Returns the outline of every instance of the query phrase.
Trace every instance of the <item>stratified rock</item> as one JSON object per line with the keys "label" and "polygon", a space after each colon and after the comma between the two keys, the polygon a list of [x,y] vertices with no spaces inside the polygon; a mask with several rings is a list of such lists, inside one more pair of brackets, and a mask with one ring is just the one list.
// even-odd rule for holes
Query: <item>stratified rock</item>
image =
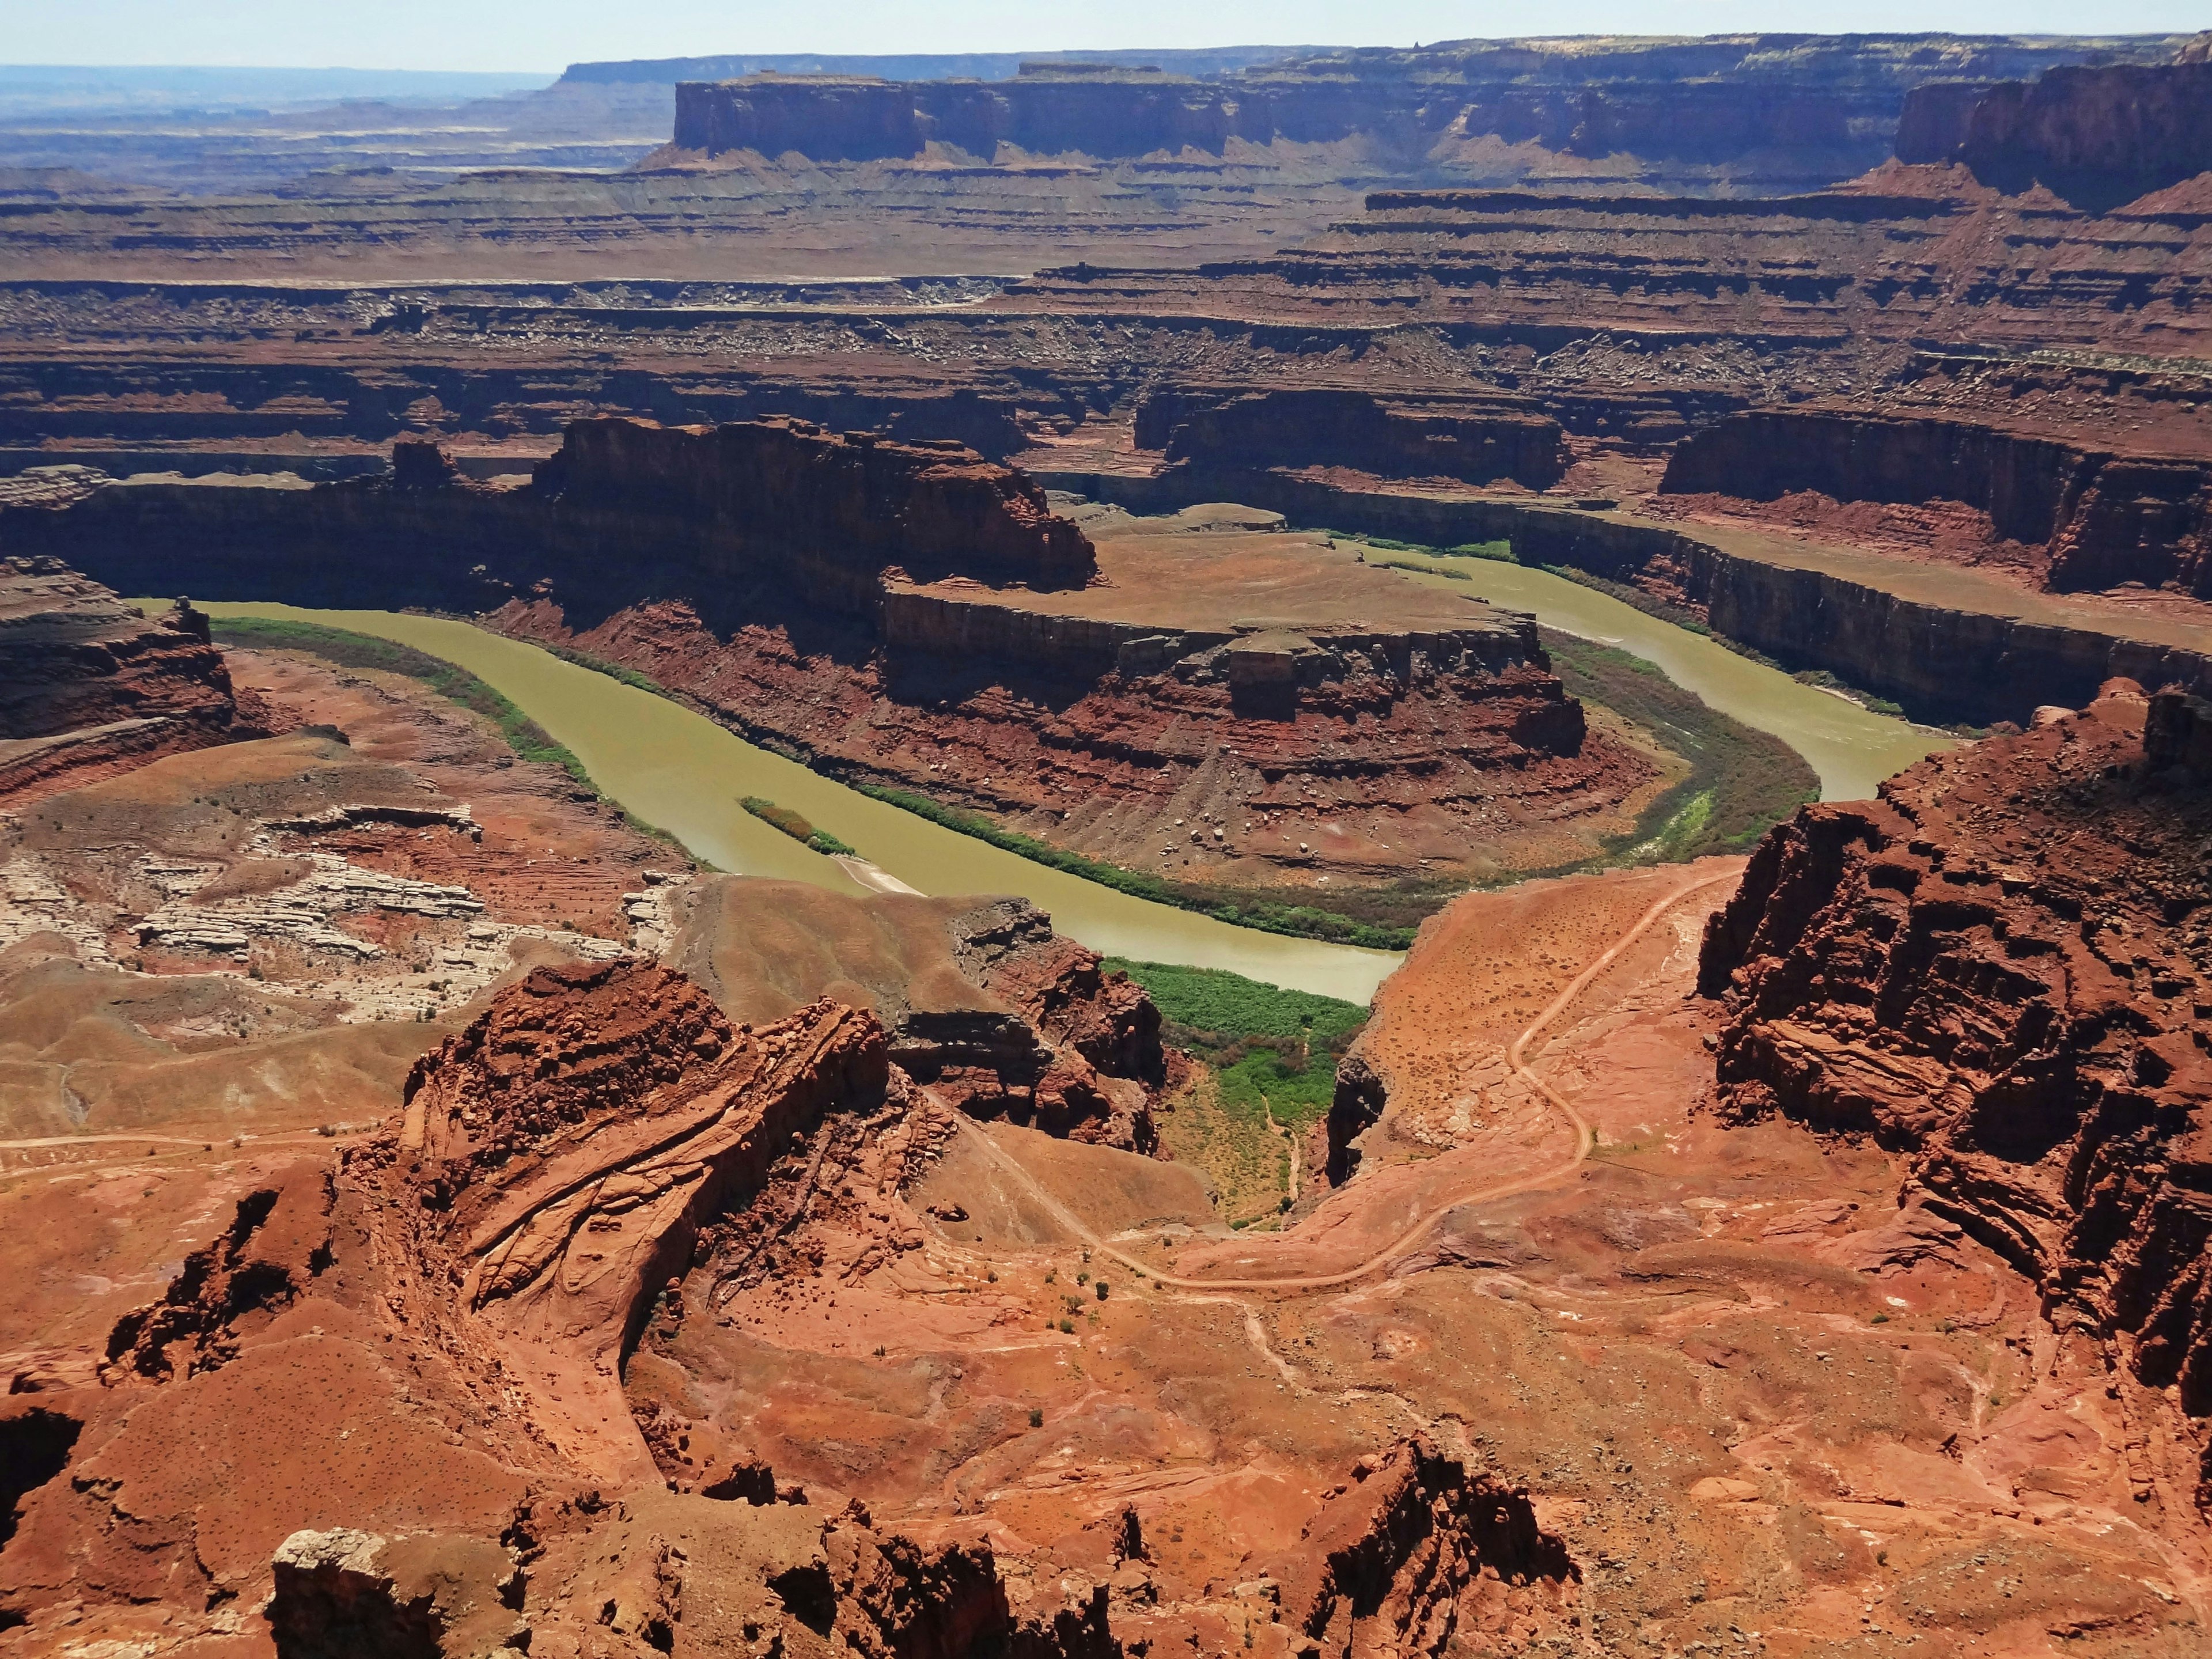
{"label": "stratified rock", "polygon": [[410,1073],[405,1120],[396,1142],[362,1150],[347,1166],[356,1183],[388,1186],[401,1200],[394,1253],[449,1291],[440,1297],[458,1340],[495,1347],[511,1376],[535,1392],[540,1430],[577,1465],[614,1479],[651,1478],[654,1467],[620,1389],[621,1364],[668,1279],[689,1263],[702,1225],[726,1208],[741,1208],[769,1182],[773,1167],[828,1114],[878,1106],[893,1081],[884,1032],[872,1016],[823,1000],[761,1031],[734,1030],[708,995],[681,975],[637,959],[536,969]]}
{"label": "stratified rock", "polygon": [[240,737],[265,736],[252,711],[242,716],[222,653],[210,641],[208,618],[182,600],[160,618],[148,618],[111,591],[50,557],[0,558],[0,796],[125,755],[141,759]]}
{"label": "stratified rock", "polygon": [[[2212,795],[2194,765],[2205,750],[2195,700],[2115,681],[2082,713],[1933,757],[1885,784],[1880,801],[1810,805],[1761,842],[1735,897],[1709,925],[1700,964],[1700,988],[1729,1008],[1718,1044],[1719,1106],[1738,1120],[1782,1112],[1826,1132],[1867,1134],[1911,1159],[1902,1200],[1962,1227],[2039,1280],[2058,1318],[2102,1336],[2148,1385],[2167,1388],[2191,1417],[2212,1415],[2212,1240],[2202,1196],[2212,1173],[2202,1121],[2212,1097],[2205,1024],[2212,1015]],[[1923,1250],[1943,1242],[1923,1228],[1895,1247]]]}
{"label": "stratified rock", "polygon": [[2105,589],[2131,581],[2212,596],[2212,462],[2163,456],[2125,455],[2107,448],[1964,421],[1849,410],[1756,410],[1722,419],[1686,440],[1669,455],[1661,495],[1710,494],[1767,502],[1794,491],[1814,491],[1841,501],[1962,502],[1987,514],[1993,536],[2041,549],[2047,562],[2047,586],[2060,591]]}
{"label": "stratified rock", "polygon": [[1920,88],[1906,96],[1899,154],[1908,160],[1962,161],[1979,179],[2015,194],[2039,183],[2068,199],[2108,207],[2212,170],[2212,67],[2193,46],[2182,48],[2181,61],[2166,64],[2069,65],[2051,69],[2033,82],[2008,81],[1984,88],[1969,101],[1950,87]]}
{"label": "stratified rock", "polygon": [[1508,478],[1532,490],[1546,488],[1563,476],[1568,459],[1557,420],[1502,398],[1441,395],[1378,395],[1364,390],[1331,387],[1247,388],[1176,387],[1154,392],[1136,409],[1134,438],[1138,448],[1164,450],[1168,464],[1191,468],[1333,466],[1394,478],[1447,477],[1478,483]]}
{"label": "stratified rock", "polygon": [[1582,1578],[1562,1540],[1539,1525],[1526,1489],[1504,1484],[1444,1452],[1425,1435],[1416,1435],[1361,1460],[1352,1483],[1305,1527],[1298,1548],[1270,1568],[1296,1638],[1291,1650],[1335,1659],[1387,1652],[1407,1656],[1443,1656],[1483,1626],[1510,1621],[1499,1637],[1534,1637],[1531,1618],[1565,1613]]}

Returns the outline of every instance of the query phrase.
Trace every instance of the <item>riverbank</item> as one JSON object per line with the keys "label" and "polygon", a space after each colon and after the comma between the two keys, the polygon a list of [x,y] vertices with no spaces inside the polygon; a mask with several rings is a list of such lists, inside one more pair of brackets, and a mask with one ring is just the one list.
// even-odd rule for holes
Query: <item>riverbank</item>
{"label": "riverbank", "polygon": [[1264,982],[1364,1004],[1400,960],[1398,954],[1256,932],[1122,894],[1021,858],[877,800],[742,739],[692,709],[523,642],[453,619],[371,611],[312,611],[275,604],[211,603],[204,607],[219,618],[255,617],[301,623],[390,640],[455,664],[508,700],[580,762],[599,788],[635,817],[666,830],[696,856],[725,871],[802,881],[850,893],[866,890],[830,856],[813,851],[743,807],[746,795],[779,802],[864,853],[891,877],[923,894],[1018,894],[1052,915],[1056,929],[1105,954],[1223,969]]}
{"label": "riverbank", "polygon": [[1831,547],[1741,529],[1656,520],[1612,510],[1581,510],[1559,502],[1424,495],[1407,489],[1352,489],[1267,470],[1212,470],[1181,475],[1035,472],[1043,487],[1145,513],[1170,513],[1202,501],[1233,500],[1283,514],[1293,526],[1328,526],[1441,550],[1504,540],[1516,563],[1540,576],[1546,566],[1567,567],[1661,595],[1703,618],[1714,632],[1796,670],[1820,670],[1900,706],[1911,719],[1933,724],[2027,722],[2039,704],[2083,705],[2113,675],[2212,693],[2212,641],[2196,623],[2097,596],[2031,593],[1979,572]]}

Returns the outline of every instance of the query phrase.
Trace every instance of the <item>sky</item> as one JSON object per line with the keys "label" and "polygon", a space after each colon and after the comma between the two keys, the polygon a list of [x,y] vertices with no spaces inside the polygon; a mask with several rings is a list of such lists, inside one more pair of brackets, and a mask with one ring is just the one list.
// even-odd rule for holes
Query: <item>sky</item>
{"label": "sky", "polygon": [[0,60],[23,64],[187,64],[556,72],[572,61],[749,52],[893,53],[980,51],[1054,51],[1255,44],[1401,45],[1485,35],[1950,30],[1961,33],[2185,32],[2212,27],[2209,0],[1553,0],[1540,8],[1496,0],[1130,0],[1073,4],[1060,0],[7,0]]}

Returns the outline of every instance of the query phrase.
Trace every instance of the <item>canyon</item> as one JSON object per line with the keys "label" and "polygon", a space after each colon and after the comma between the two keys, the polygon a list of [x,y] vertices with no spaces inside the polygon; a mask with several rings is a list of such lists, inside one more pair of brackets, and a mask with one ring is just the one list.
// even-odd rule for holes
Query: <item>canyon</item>
{"label": "canyon", "polygon": [[[60,121],[0,87],[0,1654],[1074,1659],[2195,1653],[2212,1615],[2212,1293],[2199,1137],[2212,1018],[2212,471],[2204,95],[2210,36],[1741,35],[895,58],[718,57],[574,66],[554,86],[440,105],[393,81],[375,106],[118,103]],[[1342,980],[1193,930],[1344,958]]]}

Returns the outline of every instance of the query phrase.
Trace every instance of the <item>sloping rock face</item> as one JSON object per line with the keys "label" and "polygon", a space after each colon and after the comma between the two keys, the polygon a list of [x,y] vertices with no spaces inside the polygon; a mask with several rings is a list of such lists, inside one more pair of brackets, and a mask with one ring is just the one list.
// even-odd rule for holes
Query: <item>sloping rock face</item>
{"label": "sloping rock face", "polygon": [[149,620],[112,592],[50,557],[0,559],[0,799],[59,787],[61,780],[89,766],[125,758],[140,759],[237,738],[264,735],[255,708],[241,711],[221,652],[210,643],[208,619],[181,599],[167,615]]}
{"label": "sloping rock face", "polygon": [[666,1279],[687,1265],[700,1227],[716,1212],[744,1204],[769,1182],[770,1168],[831,1110],[869,1109],[892,1086],[886,1042],[872,1017],[824,1000],[761,1034],[734,1030],[709,997],[680,974],[630,961],[535,970],[463,1032],[418,1062],[408,1082],[405,1125],[390,1149],[362,1154],[356,1177],[379,1184],[394,1181],[414,1194],[404,1259],[459,1285],[455,1317],[491,1336],[514,1372],[533,1378],[544,1396],[540,1428],[571,1458],[618,1477],[648,1478],[652,1466],[619,1392],[620,1364]]}
{"label": "sloping rock face", "polygon": [[2122,454],[2080,443],[1959,421],[1843,410],[1759,410],[1729,416],[1686,439],[1672,452],[1659,489],[1662,495],[1712,494],[1767,502],[1795,491],[1814,491],[1840,501],[1961,502],[1987,515],[1993,535],[2042,549],[2045,585],[2057,591],[2103,589],[2130,580],[2212,598],[2212,462],[2172,457]]}
{"label": "sloping rock face", "polygon": [[1305,1529],[1297,1550],[1273,1568],[1292,1629],[1292,1650],[1343,1658],[1376,1653],[1437,1655],[1486,1641],[1508,1652],[1538,1636],[1542,1626],[1508,1593],[1509,1587],[1547,1589],[1552,1613],[1563,1612],[1581,1575],[1562,1540],[1539,1526],[1525,1488],[1508,1486],[1448,1455],[1425,1435],[1415,1435],[1354,1470],[1357,1483],[1328,1504]]}
{"label": "sloping rock face", "polygon": [[1708,927],[1699,985],[1729,1009],[1717,1043],[1718,1103],[1738,1120],[1781,1112],[1826,1131],[1867,1135],[1910,1158],[1905,1203],[1963,1227],[2040,1280],[2054,1319],[2104,1338],[2113,1358],[2198,1420],[2212,1413],[2212,1235],[2203,1197],[2212,1169],[2203,1118],[2212,1097],[2212,940],[2206,853],[2212,846],[2212,706],[2173,690],[2148,700],[2132,683],[2115,681],[2080,714],[2055,710],[2036,730],[1936,757],[1886,784],[1879,802],[1811,805],[1761,842],[1736,896]]}
{"label": "sloping rock face", "polygon": [[1364,391],[1320,387],[1259,390],[1227,388],[1170,388],[1152,394],[1136,409],[1136,447],[1164,451],[1169,465],[1255,467],[1325,465],[1348,468],[1385,477],[1447,477],[1479,484],[1508,478],[1531,489],[1545,488],[1563,476],[1568,459],[1557,420],[1494,400],[1405,396],[1384,398]]}
{"label": "sloping rock face", "polygon": [[1962,162],[1980,179],[2014,194],[2039,183],[2065,198],[2086,205],[2117,205],[2212,169],[2212,64],[2200,60],[2170,64],[2057,67],[2031,82],[2010,81],[1979,88],[1970,99],[1953,87],[1929,87],[1906,94],[1898,152],[1904,160]]}

